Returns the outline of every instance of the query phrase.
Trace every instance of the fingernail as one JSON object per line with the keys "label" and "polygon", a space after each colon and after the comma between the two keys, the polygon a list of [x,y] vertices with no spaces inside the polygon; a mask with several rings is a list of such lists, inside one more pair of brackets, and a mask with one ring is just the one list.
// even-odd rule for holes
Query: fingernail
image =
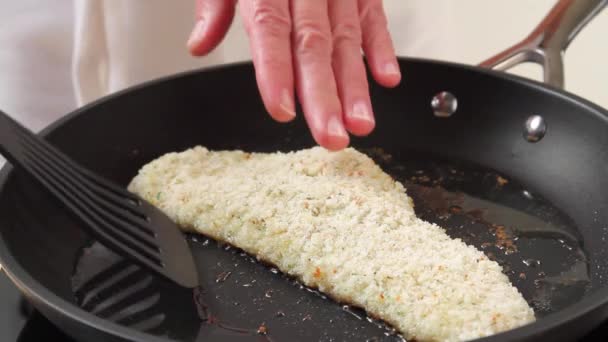
{"label": "fingernail", "polygon": [[351,114],[350,113],[351,118],[364,121],[373,122],[374,122],[374,119],[372,114],[366,102],[360,101],[361,102],[356,102],[353,106]]}
{"label": "fingernail", "polygon": [[329,136],[338,137],[347,137],[347,134],[342,121],[339,116],[332,116],[331,118],[330,116],[327,126],[328,134]]}
{"label": "fingernail", "polygon": [[194,26],[192,31],[187,42],[188,47],[192,48],[194,44],[195,46],[202,38],[204,33],[205,27],[205,20],[201,19],[198,19]]}
{"label": "fingernail", "polygon": [[386,64],[385,65],[384,70],[385,74],[390,75],[400,75],[400,70],[398,65],[394,62],[390,62]]}
{"label": "fingernail", "polygon": [[280,106],[284,113],[293,118],[294,117],[296,116],[295,110],[295,106],[293,97],[292,92],[287,89],[284,89],[281,93],[281,101]]}

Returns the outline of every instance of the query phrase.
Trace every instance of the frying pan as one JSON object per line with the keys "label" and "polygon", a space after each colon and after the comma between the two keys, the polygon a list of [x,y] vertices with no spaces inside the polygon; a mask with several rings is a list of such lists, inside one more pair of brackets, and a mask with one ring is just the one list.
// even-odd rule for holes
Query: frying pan
{"label": "frying pan", "polygon": [[[416,205],[417,214],[443,226],[451,236],[461,238],[497,260],[537,313],[538,322],[481,340],[490,341],[533,340],[572,340],[582,336],[608,318],[608,165],[608,112],[554,86],[562,84],[560,52],[578,31],[604,5],[606,1],[561,1],[531,37],[483,65],[507,67],[528,58],[544,65],[550,86],[482,68],[419,59],[399,58],[400,66],[408,72],[407,82],[392,90],[371,85],[371,93],[378,123],[372,136],[353,140],[353,146],[371,155],[386,171],[405,184]],[[117,283],[124,287],[141,283],[127,311],[119,311],[98,280],[129,267],[128,261],[121,260],[85,235],[71,216],[18,170],[5,166],[0,175],[0,261],[7,274],[34,306],[59,327],[79,341],[137,341],[338,340],[400,340],[399,336],[358,310],[330,301],[235,249],[195,236],[190,237],[192,250],[199,264],[202,287],[193,293],[142,273]],[[284,151],[310,147],[314,144],[302,119],[286,125],[269,120],[257,91],[252,64],[242,63],[186,73],[154,81],[109,96],[70,114],[40,133],[78,162],[125,186],[143,164],[165,153],[200,145],[213,149],[242,149],[261,152]]]}

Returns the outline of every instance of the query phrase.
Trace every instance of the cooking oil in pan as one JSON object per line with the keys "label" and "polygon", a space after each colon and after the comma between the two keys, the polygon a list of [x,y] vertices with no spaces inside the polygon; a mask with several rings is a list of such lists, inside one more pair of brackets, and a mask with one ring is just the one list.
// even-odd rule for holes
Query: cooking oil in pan
{"label": "cooking oil in pan", "polygon": [[318,291],[307,287],[269,266],[261,263],[237,248],[229,248],[212,240],[189,235],[190,244],[198,264],[201,286],[193,291],[182,288],[162,279],[157,278],[113,253],[98,243],[84,248],[76,266],[72,284],[76,303],[86,310],[108,320],[158,336],[167,336],[173,339],[194,342],[231,340],[254,341],[276,341],[293,340],[293,336],[300,336],[302,340],[327,341],[359,340],[364,341],[406,341],[395,330],[380,321],[367,317],[362,309],[336,303]]}

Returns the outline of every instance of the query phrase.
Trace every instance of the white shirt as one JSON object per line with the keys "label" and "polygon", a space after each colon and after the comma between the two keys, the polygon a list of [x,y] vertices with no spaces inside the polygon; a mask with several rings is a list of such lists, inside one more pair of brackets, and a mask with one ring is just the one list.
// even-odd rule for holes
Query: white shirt
{"label": "white shirt", "polygon": [[[60,116],[83,104],[131,85],[177,72],[210,65],[250,59],[246,36],[238,12],[232,28],[223,43],[211,55],[201,58],[190,57],[185,45],[194,20],[194,0],[20,0],[3,3],[0,15],[0,108],[13,115],[34,130],[39,130]],[[533,29],[555,2],[551,0],[526,1],[472,0],[461,1],[445,0],[384,0],[390,28],[398,55],[420,57],[476,64],[521,39]],[[566,88],[608,108],[608,64],[608,47],[603,33],[608,31],[608,11],[604,11],[576,39],[566,54]],[[519,74],[530,76],[538,70],[529,67],[520,69]],[[403,77],[407,81],[407,69]]]}

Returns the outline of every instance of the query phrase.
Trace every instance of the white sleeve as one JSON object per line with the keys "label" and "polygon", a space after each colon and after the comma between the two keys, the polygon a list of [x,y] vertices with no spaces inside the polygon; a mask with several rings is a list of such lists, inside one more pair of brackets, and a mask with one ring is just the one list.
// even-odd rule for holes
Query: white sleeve
{"label": "white sleeve", "polygon": [[109,70],[108,61],[107,41],[105,25],[105,13],[102,1],[76,0],[74,10],[75,14],[73,55],[72,66],[72,78],[77,104],[81,106],[109,92],[107,83]]}
{"label": "white sleeve", "polygon": [[73,68],[73,80],[78,103],[82,105],[105,95],[148,80],[184,71],[211,65],[246,60],[250,58],[248,41],[237,12],[233,25],[222,44],[210,54],[201,58],[191,57],[185,45],[194,22],[194,0],[169,1],[165,0],[131,0],[127,1],[107,0],[75,0],[76,23]]}

